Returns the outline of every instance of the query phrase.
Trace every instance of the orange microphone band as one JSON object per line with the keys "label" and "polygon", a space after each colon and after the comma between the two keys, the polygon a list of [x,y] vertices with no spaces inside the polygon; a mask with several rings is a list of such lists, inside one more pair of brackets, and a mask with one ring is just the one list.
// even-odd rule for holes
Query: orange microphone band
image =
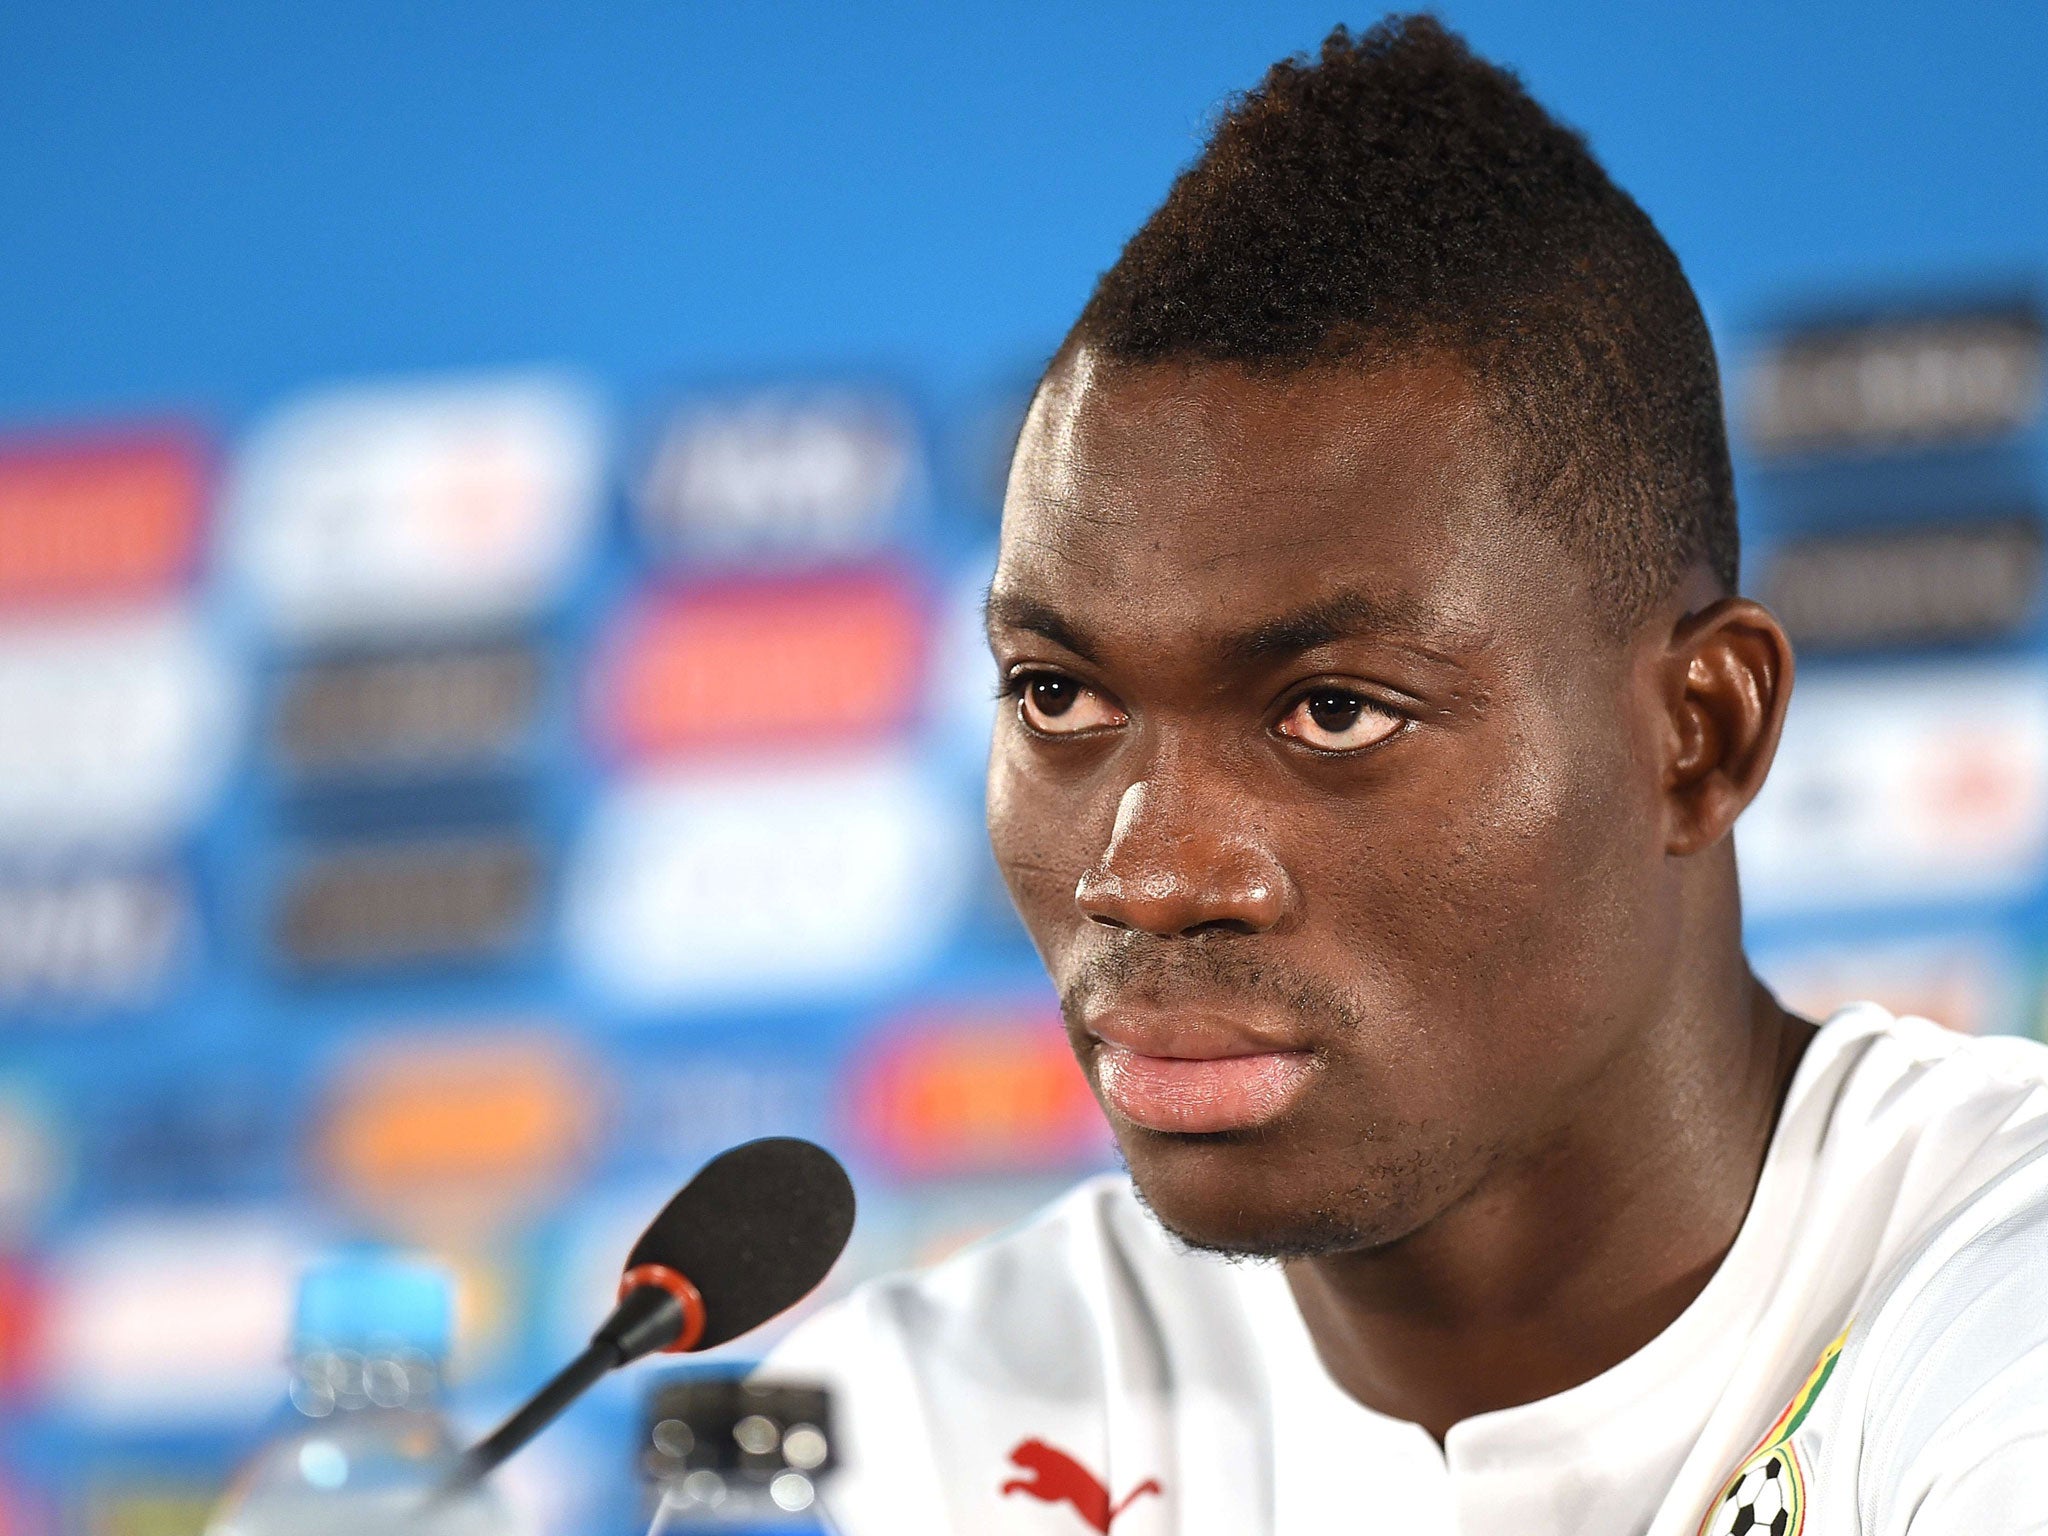
{"label": "orange microphone band", "polygon": [[642,1286],[652,1286],[668,1291],[681,1305],[683,1316],[682,1326],[675,1341],[666,1346],[662,1352],[679,1353],[691,1351],[703,1335],[706,1324],[706,1310],[700,1291],[687,1277],[663,1265],[650,1263],[637,1266],[625,1272],[621,1280],[619,1294],[621,1301],[632,1290]]}

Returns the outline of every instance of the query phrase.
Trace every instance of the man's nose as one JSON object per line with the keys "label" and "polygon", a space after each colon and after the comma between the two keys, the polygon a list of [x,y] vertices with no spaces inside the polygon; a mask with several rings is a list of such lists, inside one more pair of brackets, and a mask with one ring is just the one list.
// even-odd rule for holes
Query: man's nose
{"label": "man's nose", "polygon": [[1111,837],[1100,858],[1078,881],[1075,900],[1084,914],[1098,924],[1166,937],[1184,937],[1206,932],[1264,933],[1279,924],[1293,903],[1293,891],[1284,869],[1251,831],[1237,824],[1211,797],[1198,797],[1156,778],[1131,783],[1119,801]]}

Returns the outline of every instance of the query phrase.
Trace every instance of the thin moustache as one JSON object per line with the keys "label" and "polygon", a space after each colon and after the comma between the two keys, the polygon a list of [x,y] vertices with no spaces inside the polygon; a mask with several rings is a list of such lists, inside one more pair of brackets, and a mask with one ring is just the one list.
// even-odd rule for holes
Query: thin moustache
{"label": "thin moustache", "polygon": [[1276,1020],[1249,1017],[1237,1012],[1223,1013],[1210,1008],[1151,1006],[1137,1008],[1112,1006],[1087,1010],[1080,1022],[1083,1029],[1096,1039],[1147,1057],[1198,1060],[1309,1051],[1312,1043]]}

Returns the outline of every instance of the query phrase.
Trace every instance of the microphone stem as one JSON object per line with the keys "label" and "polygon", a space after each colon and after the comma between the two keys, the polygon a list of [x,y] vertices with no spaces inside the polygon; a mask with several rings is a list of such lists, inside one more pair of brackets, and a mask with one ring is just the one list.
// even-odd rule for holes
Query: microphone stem
{"label": "microphone stem", "polygon": [[497,1429],[463,1455],[449,1483],[451,1490],[475,1485],[541,1431],[571,1403],[598,1380],[622,1363],[619,1347],[612,1342],[597,1339]]}

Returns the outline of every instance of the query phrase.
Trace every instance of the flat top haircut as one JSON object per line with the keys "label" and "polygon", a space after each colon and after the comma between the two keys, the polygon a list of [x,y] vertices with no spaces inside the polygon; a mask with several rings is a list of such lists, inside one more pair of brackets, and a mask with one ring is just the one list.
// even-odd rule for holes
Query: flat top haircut
{"label": "flat top haircut", "polygon": [[1084,345],[1106,358],[1136,363],[1219,362],[1275,374],[1382,363],[1432,351],[1450,353],[1468,367],[1510,445],[1515,490],[1588,570],[1597,611],[1617,635],[1628,633],[1691,567],[1704,563],[1727,592],[1735,591],[1739,547],[1715,353],[1697,301],[1675,255],[1637,204],[1608,178],[1581,135],[1553,120],[1510,72],[1481,59],[1431,15],[1392,16],[1359,36],[1338,27],[1315,58],[1283,61],[1223,115],[1205,149],[1099,282],[1060,355]]}

